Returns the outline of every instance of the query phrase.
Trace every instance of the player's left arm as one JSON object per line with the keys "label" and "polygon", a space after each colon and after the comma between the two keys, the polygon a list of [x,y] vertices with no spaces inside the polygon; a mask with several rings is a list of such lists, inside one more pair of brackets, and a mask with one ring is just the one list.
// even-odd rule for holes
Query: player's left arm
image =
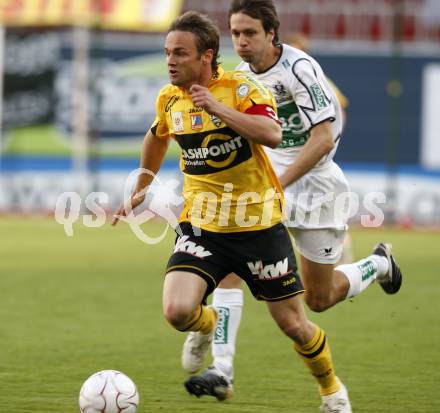
{"label": "player's left arm", "polygon": [[286,170],[279,178],[279,180],[283,188],[284,188],[299,179],[308,172],[319,162],[321,158],[329,153],[333,149],[335,144],[333,138],[332,128],[330,120],[327,120],[314,126],[310,131],[310,136],[297,158]]}
{"label": "player's left arm", "polygon": [[194,105],[203,107],[209,113],[217,116],[228,126],[242,136],[254,142],[273,148],[277,147],[281,142],[282,132],[274,109],[267,105],[257,105],[253,111],[251,107],[247,112],[241,112],[222,103],[217,101],[207,88],[199,85],[192,85],[190,92]]}

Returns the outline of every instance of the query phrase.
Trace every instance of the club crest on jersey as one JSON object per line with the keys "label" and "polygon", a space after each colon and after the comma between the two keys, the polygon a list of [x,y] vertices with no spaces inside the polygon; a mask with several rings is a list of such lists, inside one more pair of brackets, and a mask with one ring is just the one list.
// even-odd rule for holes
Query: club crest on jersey
{"label": "club crest on jersey", "polygon": [[192,130],[196,130],[203,129],[203,123],[202,114],[193,114],[190,116],[191,120],[191,128]]}
{"label": "club crest on jersey", "polygon": [[278,105],[286,102],[291,102],[292,98],[290,94],[284,85],[279,81],[276,81],[278,82],[271,86],[272,91],[275,98],[276,102]]}
{"label": "club crest on jersey", "polygon": [[172,117],[173,127],[174,132],[183,132],[184,130],[184,123],[183,116],[182,112],[173,112],[171,113]]}
{"label": "club crest on jersey", "polygon": [[211,113],[210,118],[211,120],[214,125],[218,128],[220,127],[222,123],[221,119],[216,116],[212,114]]}
{"label": "club crest on jersey", "polygon": [[245,97],[249,94],[250,88],[249,84],[243,83],[239,85],[237,89],[237,93],[240,98],[244,98]]}

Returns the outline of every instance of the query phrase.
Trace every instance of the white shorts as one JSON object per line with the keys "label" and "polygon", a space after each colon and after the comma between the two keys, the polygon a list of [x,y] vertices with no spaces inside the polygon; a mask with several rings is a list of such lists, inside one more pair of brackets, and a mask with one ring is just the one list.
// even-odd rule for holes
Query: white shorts
{"label": "white shorts", "polygon": [[[306,229],[327,229],[346,230],[349,213],[350,191],[348,183],[342,171],[337,164],[332,161],[324,165],[315,168],[297,181],[285,188],[284,192],[287,217],[285,224],[288,227],[292,227]],[[277,170],[277,175],[281,172]]]}
{"label": "white shorts", "polygon": [[[348,183],[342,171],[336,163],[331,161],[323,165],[316,167],[299,180],[284,189],[286,205],[287,220],[284,222],[293,236],[299,252],[306,258],[314,262],[326,264],[336,264],[341,257],[350,208],[350,191]],[[282,167],[274,165],[277,174],[283,173]]]}
{"label": "white shorts", "polygon": [[288,228],[289,232],[293,237],[295,242],[297,251],[303,256],[312,262],[323,264],[334,264],[338,263],[341,257],[343,249],[343,245],[346,232],[345,230],[329,229],[303,229],[291,227]]}

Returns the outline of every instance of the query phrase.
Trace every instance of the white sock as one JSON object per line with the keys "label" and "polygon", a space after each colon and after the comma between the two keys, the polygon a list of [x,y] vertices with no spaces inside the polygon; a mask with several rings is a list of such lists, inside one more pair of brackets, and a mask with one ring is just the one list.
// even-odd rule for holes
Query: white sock
{"label": "white sock", "polygon": [[377,277],[379,278],[383,276],[388,273],[389,269],[389,264],[388,259],[383,256],[377,255],[370,255],[372,256],[368,257],[370,259],[374,261],[375,261],[378,266],[378,275]]}
{"label": "white sock", "polygon": [[354,263],[341,265],[336,267],[335,270],[343,272],[346,277],[348,278],[350,286],[346,298],[351,298],[356,296],[366,289],[369,285],[379,277],[386,274],[388,271],[388,260],[384,257],[376,255],[372,255],[367,258]]}
{"label": "white sock", "polygon": [[218,288],[214,290],[213,299],[213,306],[217,309],[219,317],[213,340],[212,349],[212,353],[214,360],[213,365],[219,370],[225,374],[228,378],[233,379],[233,361],[235,353],[235,348],[237,333],[241,319],[243,304],[243,291],[240,289],[226,289]]}

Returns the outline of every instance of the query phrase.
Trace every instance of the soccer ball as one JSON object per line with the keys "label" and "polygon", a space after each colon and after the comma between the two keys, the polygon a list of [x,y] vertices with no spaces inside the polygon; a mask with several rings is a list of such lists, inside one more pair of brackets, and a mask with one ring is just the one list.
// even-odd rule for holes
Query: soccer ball
{"label": "soccer ball", "polygon": [[119,371],[109,370],[103,370],[92,375],[85,381],[80,391],[79,400],[80,409],[82,413],[135,413],[139,402],[139,395],[135,384],[129,377]]}

